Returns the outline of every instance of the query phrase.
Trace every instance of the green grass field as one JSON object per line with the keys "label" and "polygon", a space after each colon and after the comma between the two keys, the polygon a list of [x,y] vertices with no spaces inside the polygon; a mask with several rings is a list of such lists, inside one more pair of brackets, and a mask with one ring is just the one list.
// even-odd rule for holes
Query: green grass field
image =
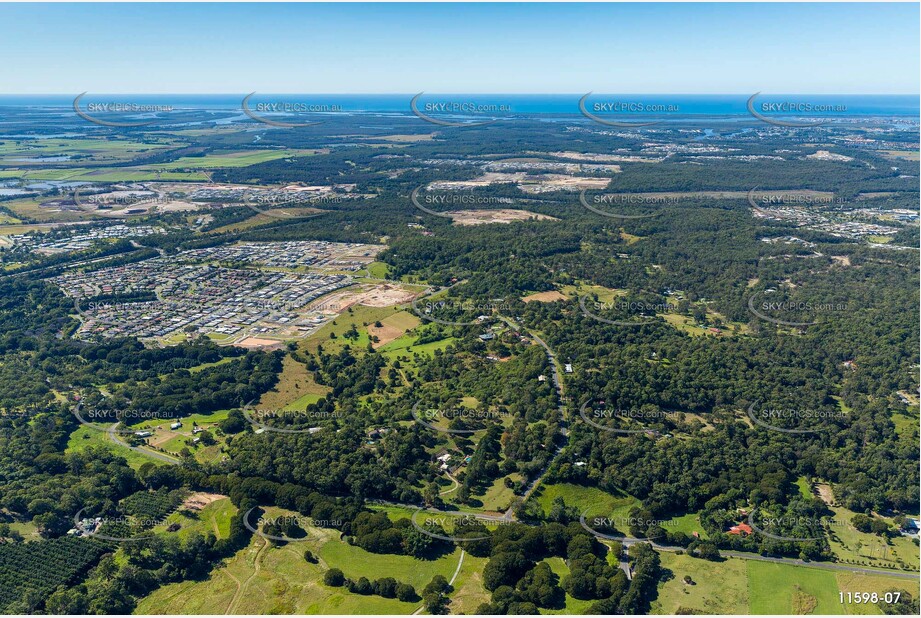
{"label": "green grass field", "polygon": [[810,499],[814,497],[812,491],[810,482],[804,477],[799,477],[796,482],[798,488],[801,496],[807,499]]}
{"label": "green grass field", "polygon": [[[307,540],[275,548],[269,546],[262,537],[255,535],[249,545],[212,572],[206,580],[166,585],[140,601],[137,614],[198,613],[225,614],[412,614],[422,603],[404,603],[397,600],[349,593],[343,588],[331,588],[322,583],[323,572],[333,567],[341,568],[347,577],[356,579],[363,576],[373,579],[390,576],[413,585],[419,592],[438,573],[450,580],[457,569],[460,559],[460,550],[433,561],[424,561],[405,556],[372,554],[339,540],[334,530],[309,528]],[[465,555],[452,596],[456,601],[457,611],[473,612],[479,604],[488,600],[488,594],[482,587],[480,575],[486,560]],[[310,564],[303,559],[304,549],[312,550],[319,557],[319,564]],[[281,509],[267,509],[270,515],[282,514]]]}
{"label": "green grass field", "polygon": [[663,528],[668,532],[672,533],[677,532],[683,532],[689,536],[691,536],[693,532],[697,532],[700,538],[705,539],[709,538],[707,533],[701,525],[699,515],[695,513],[690,513],[672,518],[663,524]]}
{"label": "green grass field", "polygon": [[[371,342],[367,330],[366,325],[382,320],[402,310],[400,306],[382,307],[372,307],[361,305],[355,305],[350,308],[351,312],[347,311],[339,315],[332,321],[324,325],[306,339],[302,344],[310,353],[315,353],[318,345],[323,345],[324,349],[330,352],[337,351],[346,345],[356,348],[365,348]],[[348,332],[353,324],[360,335],[357,339],[346,339],[343,335]],[[336,339],[330,339],[330,334],[336,334]]]}
{"label": "green grass field", "polygon": [[[748,594],[748,578],[745,562],[741,560],[728,560],[720,562],[711,562],[692,557],[686,554],[680,555],[668,552],[660,552],[661,566],[669,572],[668,579],[659,585],[658,597],[652,604],[652,614],[675,614],[680,609],[690,609],[711,614],[749,614]],[[683,579],[687,574],[693,579],[694,585],[685,584]]]}
{"label": "green grass field", "polygon": [[580,513],[588,509],[588,516],[626,516],[633,507],[641,506],[641,502],[637,499],[626,494],[615,496],[596,488],[565,483],[549,485],[544,484],[539,487],[536,493],[536,498],[545,513],[549,513],[554,501],[557,496],[562,496],[567,506],[577,507]]}
{"label": "green grass field", "polygon": [[138,452],[113,442],[103,430],[104,426],[100,424],[98,430],[82,425],[71,434],[65,452],[77,452],[91,446],[101,446],[126,459],[130,467],[136,470],[145,463],[150,462],[161,464],[163,463],[152,457],[148,457]]}
{"label": "green grass field", "polygon": [[[881,568],[899,568],[903,565],[916,572],[919,568],[919,555],[918,548],[909,537],[898,535],[890,539],[886,537],[859,531],[850,524],[855,513],[843,507],[834,506],[830,509],[834,512],[834,524],[830,528],[830,545],[833,552],[842,563]],[[888,518],[881,518],[892,525],[892,520]]]}
{"label": "green grass field", "polygon": [[[734,558],[713,562],[668,552],[660,552],[662,568],[668,571],[667,577],[659,586],[657,599],[652,603],[652,614],[689,613],[689,610],[710,614],[882,614],[877,605],[841,604],[838,592],[876,592],[880,594],[893,589],[917,592],[917,582],[889,577],[856,573],[836,572],[831,570]],[[684,584],[685,575],[692,577],[694,585]]]}
{"label": "green grass field", "polygon": [[[516,497],[513,490],[505,486],[504,481],[504,476],[494,480],[484,493],[485,494],[472,496],[476,499],[482,502],[482,510],[498,512],[503,512],[510,507]],[[511,475],[512,480],[517,482],[522,478],[520,474],[515,473]],[[453,496],[453,494],[448,494],[445,498]]]}
{"label": "green grass field", "polygon": [[222,498],[212,502],[199,511],[187,511],[180,509],[170,514],[164,523],[153,528],[153,532],[171,534],[165,531],[171,524],[178,523],[181,527],[175,534],[184,539],[194,532],[204,535],[214,533],[217,538],[225,538],[229,536],[231,519],[238,509],[232,504],[229,498]]}
{"label": "green grass field", "polygon": [[386,278],[386,276],[389,270],[389,266],[385,263],[381,262],[371,262],[367,267],[368,274],[373,278],[382,279]]}
{"label": "green grass field", "polygon": [[294,158],[300,156],[313,156],[317,151],[305,150],[260,150],[258,151],[239,151],[209,154],[202,157],[183,157],[171,162],[142,166],[137,169],[152,170],[166,170],[183,168],[200,169],[239,168],[284,158]]}
{"label": "green grass field", "polygon": [[332,389],[315,383],[311,372],[301,363],[289,356],[285,356],[278,382],[272,389],[263,394],[256,406],[260,409],[273,410],[271,409],[302,410],[310,403],[314,403],[327,394]]}
{"label": "green grass field", "polygon": [[839,601],[837,583],[834,572],[828,570],[814,569],[789,565],[748,560],[747,565],[750,614],[846,614],[845,608]]}

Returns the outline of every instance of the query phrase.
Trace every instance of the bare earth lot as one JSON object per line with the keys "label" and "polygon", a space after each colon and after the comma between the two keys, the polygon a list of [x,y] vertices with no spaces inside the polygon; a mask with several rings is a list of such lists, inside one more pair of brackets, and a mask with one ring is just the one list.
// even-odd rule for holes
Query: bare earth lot
{"label": "bare earth lot", "polygon": [[453,222],[458,224],[467,226],[497,223],[510,223],[514,221],[522,221],[531,219],[542,220],[558,220],[553,217],[523,210],[503,209],[498,210],[477,210],[449,211],[444,214],[451,216]]}

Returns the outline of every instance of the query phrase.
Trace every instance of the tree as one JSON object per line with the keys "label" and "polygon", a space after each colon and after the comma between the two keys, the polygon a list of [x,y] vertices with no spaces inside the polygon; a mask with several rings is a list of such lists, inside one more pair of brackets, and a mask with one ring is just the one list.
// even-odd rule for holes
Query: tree
{"label": "tree", "polygon": [[526,558],[522,552],[504,552],[493,555],[483,570],[484,584],[487,589],[492,591],[503,585],[514,586],[523,575],[535,564]]}
{"label": "tree", "polygon": [[324,575],[324,583],[329,586],[338,587],[343,586],[345,582],[345,578],[343,572],[337,568],[330,568]]}
{"label": "tree", "polygon": [[425,609],[429,614],[436,615],[447,613],[447,607],[448,601],[447,597],[439,593],[432,593],[427,595],[423,595],[423,601]]}
{"label": "tree", "polygon": [[386,577],[375,580],[372,585],[374,594],[386,598],[396,598],[397,581],[391,577]]}
{"label": "tree", "polygon": [[444,576],[436,574],[423,590],[423,596],[434,593],[441,593],[445,594],[450,592],[454,589],[448,582]]}
{"label": "tree", "polygon": [[399,600],[405,602],[411,602],[417,600],[418,596],[414,588],[410,584],[402,583],[398,583],[395,589],[396,597]]}

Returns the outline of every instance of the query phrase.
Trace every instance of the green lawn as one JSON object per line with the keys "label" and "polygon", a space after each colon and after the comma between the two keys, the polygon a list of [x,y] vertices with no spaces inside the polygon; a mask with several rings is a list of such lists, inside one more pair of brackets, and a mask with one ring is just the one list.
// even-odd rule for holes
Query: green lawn
{"label": "green lawn", "polygon": [[161,427],[168,428],[171,423],[175,420],[182,421],[183,427],[179,430],[191,432],[193,422],[199,425],[209,425],[216,424],[226,419],[229,413],[229,409],[224,410],[220,410],[210,413],[197,413],[175,419],[166,420],[162,419],[149,419],[135,426],[141,428]]}
{"label": "green lawn", "polygon": [[836,578],[833,571],[790,565],[749,560],[747,564],[750,614],[846,614],[845,606],[840,603]]}
{"label": "green lawn", "polygon": [[[317,346],[322,344],[323,348],[329,352],[335,352],[347,345],[353,348],[366,348],[370,340],[365,324],[373,324],[378,320],[382,320],[402,310],[400,306],[382,307],[370,307],[362,305],[354,305],[347,311],[339,315],[333,320],[321,327],[303,342],[304,347],[312,353],[316,352]],[[347,339],[343,336],[348,332],[353,324],[359,335],[357,339]],[[330,339],[330,334],[336,334],[336,339]]]}
{"label": "green lawn", "polygon": [[[473,497],[482,502],[482,509],[486,511],[504,512],[512,504],[516,497],[513,490],[505,486],[504,481],[505,476],[495,479],[482,495],[474,495]],[[518,481],[522,478],[518,473],[510,475],[513,481]],[[454,494],[448,494],[445,498],[453,497]]]}
{"label": "green lawn", "polygon": [[205,369],[213,367],[224,364],[236,359],[232,357],[224,357],[217,361],[209,363],[205,363],[196,366],[189,369],[189,372],[193,374],[197,373]]}

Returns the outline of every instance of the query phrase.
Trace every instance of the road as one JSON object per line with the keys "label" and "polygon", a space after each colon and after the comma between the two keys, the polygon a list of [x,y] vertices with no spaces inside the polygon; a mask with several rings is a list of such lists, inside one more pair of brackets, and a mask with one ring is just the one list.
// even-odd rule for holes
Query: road
{"label": "road", "polygon": [[[797,559],[766,556],[750,553],[719,550],[721,557],[787,564],[791,565],[865,574],[872,575],[882,575],[905,579],[918,579],[921,575],[917,573],[851,566],[835,563],[807,561]],[[369,501],[369,502],[403,508],[409,510],[420,510],[428,513],[460,517],[467,515],[475,516],[479,520],[509,523],[505,515],[495,515],[481,512],[469,511],[445,511],[423,506],[380,500]],[[638,543],[650,543],[657,551],[676,552],[688,552],[686,547],[664,545],[644,539],[625,538],[620,541],[625,548]],[[522,525],[539,526],[540,522],[513,521]],[[622,562],[621,569],[626,564]]]}
{"label": "road", "polygon": [[[720,556],[726,558],[736,558],[746,560],[780,563],[801,566],[874,575],[886,575],[899,578],[910,579],[919,579],[919,573],[902,572],[889,570],[850,566],[835,563],[807,561],[797,559],[767,556],[751,553],[719,550]],[[655,542],[638,539],[626,539],[622,541],[625,548],[636,543],[648,542],[657,550],[671,552],[686,552],[687,548],[676,546],[663,545]]]}
{"label": "road", "polygon": [[[560,432],[564,439],[562,444],[558,445],[554,454],[550,457],[538,476],[529,483],[521,497],[516,503],[525,503],[537,488],[553,462],[568,444],[569,431],[565,424],[564,386],[557,357],[554,351],[537,335],[531,331],[519,325],[510,318],[499,315],[500,319],[514,330],[527,332],[529,336],[545,350],[551,369],[551,380],[557,392],[559,401],[558,408],[561,427]],[[513,504],[506,512],[503,517],[506,521],[516,521]]]}

